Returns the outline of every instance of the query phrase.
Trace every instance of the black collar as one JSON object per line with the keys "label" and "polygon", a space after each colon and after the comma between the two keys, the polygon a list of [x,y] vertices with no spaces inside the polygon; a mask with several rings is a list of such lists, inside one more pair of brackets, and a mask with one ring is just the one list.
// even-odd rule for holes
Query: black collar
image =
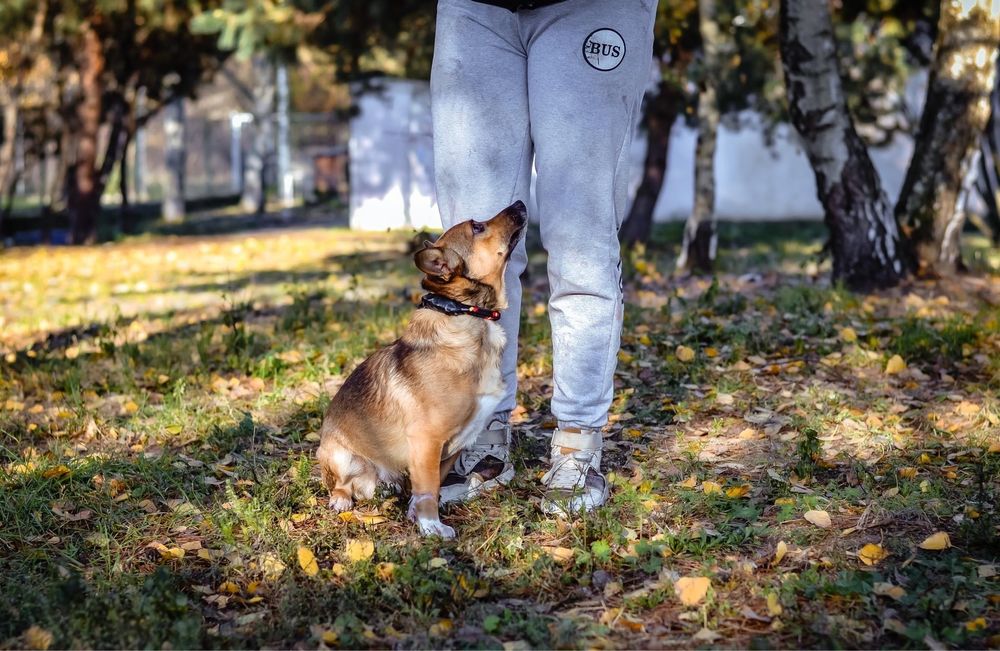
{"label": "black collar", "polygon": [[428,293],[422,297],[418,309],[423,308],[432,309],[450,316],[468,315],[491,321],[497,321],[501,316],[499,311],[476,306],[471,306],[435,293]]}

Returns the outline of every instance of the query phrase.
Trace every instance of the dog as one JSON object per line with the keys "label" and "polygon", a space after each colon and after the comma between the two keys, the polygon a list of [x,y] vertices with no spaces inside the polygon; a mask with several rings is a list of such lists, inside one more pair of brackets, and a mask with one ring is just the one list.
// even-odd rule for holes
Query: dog
{"label": "dog", "polygon": [[398,487],[404,476],[408,474],[411,490],[408,513],[423,535],[437,535],[447,539],[455,537],[454,529],[440,521],[438,507],[441,478],[449,470],[462,449],[472,443],[505,393],[499,366],[506,337],[497,320],[507,305],[504,276],[509,259],[527,224],[525,205],[519,200],[485,222],[468,220],[451,227],[433,243],[427,242],[414,254],[414,262],[424,276],[420,284],[427,292],[399,340],[371,355],[351,373],[329,404],[321,428],[317,457],[323,480],[330,493],[329,507],[339,512],[352,508],[354,498],[371,499],[380,482]]}

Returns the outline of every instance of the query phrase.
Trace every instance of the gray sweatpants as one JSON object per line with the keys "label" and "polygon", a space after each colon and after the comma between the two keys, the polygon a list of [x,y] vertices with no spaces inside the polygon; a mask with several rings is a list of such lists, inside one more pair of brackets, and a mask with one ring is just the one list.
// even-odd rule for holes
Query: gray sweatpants
{"label": "gray sweatpants", "polygon": [[[561,427],[603,427],[611,403],[622,319],[621,271],[618,231],[624,218],[628,177],[627,154],[642,95],[650,76],[655,0],[572,0],[518,13],[468,0],[439,0],[431,88],[437,197],[445,227],[470,218],[488,218],[518,198],[527,201],[533,157],[537,174],[536,199],[542,242],[548,253],[554,376],[553,414]],[[500,320],[509,338],[501,366],[509,392],[498,408],[505,412],[515,407],[517,340],[521,302],[520,276],[527,262],[523,240],[509,262],[506,281],[510,307]]]}

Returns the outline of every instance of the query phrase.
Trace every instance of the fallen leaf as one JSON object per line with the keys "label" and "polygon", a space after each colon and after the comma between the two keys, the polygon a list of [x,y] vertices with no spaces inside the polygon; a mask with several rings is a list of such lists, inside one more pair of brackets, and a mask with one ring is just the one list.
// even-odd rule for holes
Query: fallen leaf
{"label": "fallen leaf", "polygon": [[71,522],[81,521],[86,520],[92,517],[93,513],[91,510],[87,509],[82,510],[74,514],[70,512],[73,507],[67,509],[56,503],[51,504],[52,512],[57,516]]}
{"label": "fallen leaf", "polygon": [[907,366],[905,362],[901,356],[897,354],[892,356],[888,361],[885,368],[885,374],[890,375],[898,374],[906,370]]}
{"label": "fallen leaf", "polygon": [[945,532],[936,532],[919,544],[920,549],[936,551],[942,550],[952,547],[949,535]]}
{"label": "fallen leaf", "polygon": [[559,563],[564,563],[573,559],[574,551],[570,548],[558,546],[542,546],[541,550]]}
{"label": "fallen leaf", "polygon": [[852,343],[857,341],[858,336],[855,330],[851,327],[845,327],[840,330],[839,336],[842,340],[848,343]]}
{"label": "fallen leaf", "polygon": [[699,641],[697,642],[711,643],[723,637],[718,633],[707,628],[708,627],[704,627],[692,636],[692,640]]}
{"label": "fallen leaf", "polygon": [[70,473],[70,468],[65,465],[59,465],[45,471],[42,476],[47,479],[50,478],[62,476]]}
{"label": "fallen leaf", "polygon": [[722,488],[720,484],[716,482],[707,480],[702,484],[702,491],[707,495],[718,494],[722,494]]}
{"label": "fallen leaf", "polygon": [[877,564],[888,556],[889,554],[881,545],[870,543],[863,546],[858,552],[858,557],[865,565],[870,566]]}
{"label": "fallen leaf", "polygon": [[442,637],[451,631],[453,627],[453,623],[451,619],[442,619],[430,626],[429,633],[432,637]]}
{"label": "fallen leaf", "polygon": [[261,555],[260,566],[264,574],[265,580],[275,580],[286,570],[286,566],[275,553],[265,553]]}
{"label": "fallen leaf", "polygon": [[804,519],[816,526],[825,529],[831,527],[832,523],[829,514],[824,510],[810,510],[803,515]]}
{"label": "fallen leaf", "polygon": [[675,582],[674,587],[675,593],[682,604],[686,606],[695,606],[704,599],[711,584],[710,579],[706,577],[682,577]]}
{"label": "fallen leaf", "polygon": [[961,401],[955,408],[955,412],[961,416],[970,417],[980,413],[981,408],[978,404],[967,401]]}
{"label": "fallen leaf", "polygon": [[311,576],[317,575],[319,571],[318,563],[313,552],[307,547],[303,546],[299,546],[297,550],[297,559],[300,567],[306,575]]}
{"label": "fallen leaf", "polygon": [[743,497],[749,494],[751,489],[751,486],[747,484],[739,486],[736,486],[729,488],[725,491],[727,497],[735,499]]}
{"label": "fallen leaf", "polygon": [[776,547],[772,565],[778,565],[787,553],[788,549],[787,545],[785,541],[779,541]]}
{"label": "fallen leaf", "polygon": [[221,583],[217,589],[217,592],[221,594],[236,594],[240,592],[239,586],[235,583],[231,581],[226,581]]}
{"label": "fallen leaf", "polygon": [[873,592],[879,596],[886,596],[898,601],[899,600],[906,595],[905,589],[887,582],[876,582],[873,586]]}
{"label": "fallen leaf", "polygon": [[387,581],[391,579],[395,571],[396,564],[391,562],[380,562],[376,567],[376,575],[380,580]]}
{"label": "fallen leaf", "polygon": [[691,475],[686,479],[680,482],[677,482],[675,485],[682,488],[693,489],[698,484],[697,479],[695,475]]}
{"label": "fallen leaf", "polygon": [[678,360],[686,363],[692,361],[695,357],[695,351],[689,347],[683,345],[679,345],[675,351],[675,355]]}
{"label": "fallen leaf", "polygon": [[774,592],[772,592],[767,595],[766,601],[768,612],[771,617],[776,617],[782,614],[784,608],[780,605],[778,594]]}
{"label": "fallen leaf", "polygon": [[53,634],[47,630],[32,624],[23,634],[26,648],[40,651],[46,651],[51,645],[54,639]]}
{"label": "fallen leaf", "polygon": [[356,539],[351,538],[346,540],[345,545],[345,555],[348,561],[355,562],[366,560],[372,557],[374,553],[374,542],[370,539],[366,538]]}

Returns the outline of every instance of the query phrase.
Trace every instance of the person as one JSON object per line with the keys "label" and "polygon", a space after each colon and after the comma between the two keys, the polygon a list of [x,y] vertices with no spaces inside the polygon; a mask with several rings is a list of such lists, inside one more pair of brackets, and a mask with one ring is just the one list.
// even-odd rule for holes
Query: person
{"label": "person", "polygon": [[[542,243],[548,254],[549,306],[553,352],[553,395],[550,407],[558,425],[551,438],[551,466],[543,478],[542,510],[548,514],[586,512],[606,502],[610,486],[601,471],[602,432],[611,402],[623,312],[618,231],[625,216],[631,134],[639,116],[642,94],[650,78],[653,31],[657,0],[439,0],[431,83],[436,190],[443,226],[490,214],[520,198],[527,201],[533,161],[536,173],[536,203]],[[508,390],[495,415],[470,448],[466,448],[442,483],[441,503],[466,500],[512,479],[510,411],[515,407],[517,342],[521,300],[520,276],[528,261],[522,238],[507,268],[506,282],[509,304],[500,321],[508,337],[501,368]]]}

